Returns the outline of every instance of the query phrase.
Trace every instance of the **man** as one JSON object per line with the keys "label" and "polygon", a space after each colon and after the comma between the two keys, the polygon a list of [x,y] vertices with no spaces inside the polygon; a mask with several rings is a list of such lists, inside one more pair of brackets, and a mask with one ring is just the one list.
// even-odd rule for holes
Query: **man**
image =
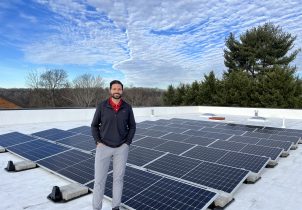
{"label": "man", "polygon": [[98,104],[91,126],[92,133],[93,137],[96,142],[95,169],[95,177],[93,197],[93,210],[102,210],[102,203],[108,170],[111,159],[113,159],[113,188],[112,192],[113,196],[112,204],[113,210],[118,210],[121,202],[123,186],[123,179],[125,171],[129,148],[135,133],[136,125],[132,108],[129,104],[122,100],[123,84],[117,80],[113,80],[110,84],[110,98]]}

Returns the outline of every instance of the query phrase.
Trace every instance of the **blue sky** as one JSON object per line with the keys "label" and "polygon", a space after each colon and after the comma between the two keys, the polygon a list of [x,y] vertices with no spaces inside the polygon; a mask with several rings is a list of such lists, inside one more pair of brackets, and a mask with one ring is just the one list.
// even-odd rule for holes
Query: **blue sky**
{"label": "blue sky", "polygon": [[[232,31],[237,37],[248,29],[269,21],[280,26],[285,31],[298,36],[295,45],[295,49],[302,48],[302,0],[290,1],[277,0],[265,1],[213,0],[209,1],[201,0],[154,0],[150,1],[136,0],[83,0],[79,1],[65,0],[7,0],[0,2],[0,87],[8,88],[19,87],[26,87],[25,79],[28,73],[32,71],[42,72],[46,69],[63,69],[67,71],[71,82],[76,76],[86,73],[101,76],[107,85],[111,79],[120,79],[128,86],[151,87],[165,88],[170,84],[189,83],[195,80],[201,80],[204,74],[212,70],[219,75],[225,70],[223,55],[225,37]],[[302,53],[300,53],[294,63],[298,68],[298,74],[302,69]]]}

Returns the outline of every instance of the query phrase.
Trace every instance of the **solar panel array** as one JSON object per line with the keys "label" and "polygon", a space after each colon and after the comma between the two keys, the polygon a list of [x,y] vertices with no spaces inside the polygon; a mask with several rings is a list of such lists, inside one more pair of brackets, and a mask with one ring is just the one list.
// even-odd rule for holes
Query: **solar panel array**
{"label": "solar panel array", "polygon": [[[241,185],[251,172],[259,174],[270,160],[277,161],[282,152],[287,151],[301,141],[302,131],[256,126],[250,126],[204,121],[172,118],[168,120],[146,121],[137,124],[137,130],[129,154],[124,186],[123,203],[135,209],[204,209],[212,203],[216,196],[212,191],[223,192],[233,194]],[[27,135],[16,132],[0,135],[0,146],[4,147],[9,151],[36,162],[41,166],[73,181],[86,185],[92,189],[94,181],[94,159],[95,145],[89,126],[81,126],[66,131],[54,128]],[[112,164],[111,162],[105,193],[108,197],[112,197]]]}

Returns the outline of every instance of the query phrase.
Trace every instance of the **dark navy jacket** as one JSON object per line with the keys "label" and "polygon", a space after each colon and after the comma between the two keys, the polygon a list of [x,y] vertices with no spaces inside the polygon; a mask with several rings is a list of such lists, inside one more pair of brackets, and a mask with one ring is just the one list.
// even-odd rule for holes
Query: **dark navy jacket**
{"label": "dark navy jacket", "polygon": [[109,102],[109,99],[108,99],[98,104],[91,126],[92,135],[95,141],[102,143],[110,147],[118,147],[124,143],[130,145],[134,136],[136,128],[136,125],[132,108],[129,104],[123,101],[120,108],[117,113],[113,110]]}

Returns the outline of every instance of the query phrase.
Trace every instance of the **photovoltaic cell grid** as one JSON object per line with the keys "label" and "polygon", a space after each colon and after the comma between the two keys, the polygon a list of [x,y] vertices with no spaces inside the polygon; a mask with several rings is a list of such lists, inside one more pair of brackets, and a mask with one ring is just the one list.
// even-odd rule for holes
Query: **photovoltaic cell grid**
{"label": "photovoltaic cell grid", "polygon": [[75,133],[79,133],[87,135],[91,135],[89,136],[93,135],[91,133],[91,127],[89,126],[79,126],[81,127],[77,127],[72,129],[67,130],[67,131]]}
{"label": "photovoltaic cell grid", "polygon": [[183,154],[181,155],[184,156],[189,157],[205,161],[214,162],[218,161],[219,159],[228,153],[228,151],[216,149],[214,148],[205,147],[201,146],[197,146]]}
{"label": "photovoltaic cell grid", "polygon": [[179,178],[199,184],[208,187],[219,190],[224,191],[228,193],[232,193],[246,178],[249,172],[250,171],[230,167],[213,163],[206,162],[184,157],[169,154],[162,157],[146,166],[147,169]]}
{"label": "photovoltaic cell grid", "polygon": [[240,152],[251,154],[262,156],[270,157],[272,160],[276,160],[281,154],[283,150],[284,149],[279,148],[267,147],[256,145],[247,145],[247,146],[243,148]]}
{"label": "photovoltaic cell grid", "polygon": [[218,140],[213,138],[202,137],[192,136],[193,137],[189,137],[189,138],[183,141],[186,143],[196,144],[198,145],[207,146],[216,141]]}
{"label": "photovoltaic cell grid", "polygon": [[161,137],[161,138],[169,140],[177,141],[182,142],[187,139],[191,137],[190,135],[181,134],[175,133],[170,133],[168,134]]}
{"label": "photovoltaic cell grid", "polygon": [[247,144],[234,142],[222,141],[215,141],[215,142],[209,145],[209,147],[215,148],[228,150],[235,151],[241,151],[246,145],[247,147]]}
{"label": "photovoltaic cell grid", "polygon": [[133,146],[130,147],[132,147],[130,152],[129,153],[127,163],[128,163],[139,166],[143,166],[148,163],[165,154],[166,153],[162,152],[145,148]]}
{"label": "photovoltaic cell grid", "polygon": [[288,151],[294,143],[287,141],[282,141],[270,139],[266,139],[253,137],[245,136],[234,136],[229,139],[228,140],[228,141],[242,143],[258,145],[272,147],[278,147],[283,149],[286,151]]}
{"label": "photovoltaic cell grid", "polygon": [[13,146],[7,148],[9,151],[17,154],[32,161],[34,161],[53,155],[66,151],[68,148],[62,146],[38,139],[33,141],[27,142]]}
{"label": "photovoltaic cell grid", "polygon": [[50,129],[46,130],[34,133],[31,135],[41,137],[46,139],[55,141],[58,140],[75,135],[75,133],[67,131],[56,129]]}
{"label": "photovoltaic cell grid", "polygon": [[183,179],[219,190],[229,193],[231,193],[246,179],[249,172],[245,170],[229,167],[212,163],[206,162],[202,162],[202,163],[181,178]]}
{"label": "photovoltaic cell grid", "polygon": [[163,143],[158,146],[154,147],[154,149],[166,152],[169,152],[173,154],[180,154],[186,151],[195,146],[195,145],[183,143],[181,142],[177,142],[170,141]]}
{"label": "photovoltaic cell grid", "polygon": [[6,134],[0,135],[0,146],[5,147],[7,147],[22,143],[30,141],[37,139],[31,136],[25,135],[21,133],[17,132],[11,132]]}
{"label": "photovoltaic cell grid", "polygon": [[76,134],[76,135],[62,139],[63,140],[58,140],[57,142],[62,144],[70,146],[84,150],[89,151],[93,150],[97,147],[96,146],[94,139],[90,136],[81,134]]}
{"label": "photovoltaic cell grid", "polygon": [[162,144],[168,142],[168,140],[166,140],[158,138],[148,137],[146,137],[142,139],[132,143],[132,145],[144,147],[149,148],[153,148]]}
{"label": "photovoltaic cell grid", "polygon": [[255,173],[259,173],[267,164],[269,160],[269,158],[268,157],[264,157],[248,154],[235,152],[224,150],[219,149],[200,146],[198,146],[181,155],[184,156],[189,157],[205,161],[220,163],[220,164],[238,168],[243,168],[243,169],[251,171]]}
{"label": "photovoltaic cell grid", "polygon": [[60,170],[76,164],[84,160],[86,160],[91,158],[94,157],[90,155],[73,149],[62,153],[49,157],[37,161],[38,164],[47,168],[51,170],[56,172]]}
{"label": "photovoltaic cell grid", "polygon": [[[129,167],[127,167],[124,179],[124,186],[122,198],[122,203],[123,203],[135,209],[173,209],[177,210],[182,209],[206,209],[214,199],[217,195],[215,193],[196,187],[159,176],[154,174]],[[109,174],[107,180],[106,184],[105,195],[112,198],[112,185],[113,179],[112,174]],[[91,188],[93,185],[91,182],[88,186]]]}

